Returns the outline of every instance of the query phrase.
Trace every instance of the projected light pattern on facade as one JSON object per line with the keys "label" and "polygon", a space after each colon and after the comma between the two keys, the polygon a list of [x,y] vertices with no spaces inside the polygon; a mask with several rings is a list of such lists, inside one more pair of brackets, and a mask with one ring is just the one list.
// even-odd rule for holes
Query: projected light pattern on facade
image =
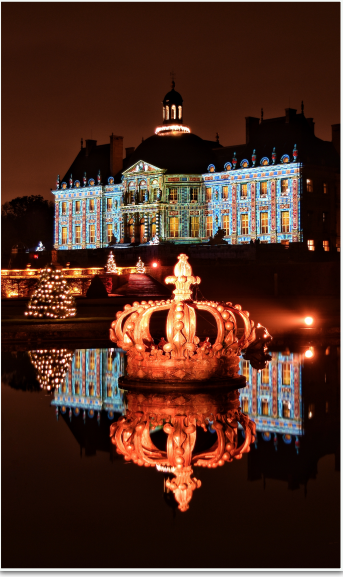
{"label": "projected light pattern on facade", "polygon": [[123,414],[124,409],[123,400],[123,392],[119,389],[118,380],[124,373],[124,352],[119,349],[79,349],[75,350],[71,365],[62,383],[56,391],[52,404],[63,413],[68,409],[72,409],[75,416],[79,415],[81,410],[90,417],[105,410],[109,419],[113,419],[115,413]]}
{"label": "projected light pattern on facade", "polygon": [[272,352],[272,359],[262,371],[257,371],[251,367],[249,362],[241,358],[240,365],[240,371],[246,378],[246,386],[241,392],[241,404],[243,412],[248,415],[255,422],[257,431],[262,433],[262,438],[267,441],[271,439],[272,434],[282,434],[284,442],[291,442],[293,436],[303,435],[302,418],[302,386],[301,382],[302,360],[302,354],[292,353]]}
{"label": "projected light pattern on facade", "polygon": [[225,232],[225,239],[231,244],[244,244],[255,238],[266,243],[297,242],[302,241],[300,225],[301,162],[285,162],[274,165],[231,169],[231,163],[227,162],[222,168],[209,165],[207,174],[165,174],[167,170],[139,161],[123,172],[121,184],[96,185],[94,179],[81,188],[73,183],[57,183],[57,189],[52,191],[55,197],[55,249],[77,249],[105,247],[115,238],[117,242],[147,242],[155,235],[175,241],[199,242],[213,236],[221,227]]}

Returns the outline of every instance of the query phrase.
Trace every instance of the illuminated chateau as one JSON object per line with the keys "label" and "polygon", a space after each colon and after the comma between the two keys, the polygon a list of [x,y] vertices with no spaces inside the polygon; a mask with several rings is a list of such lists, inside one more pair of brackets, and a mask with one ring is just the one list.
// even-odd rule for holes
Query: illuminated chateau
{"label": "illuminated chateau", "polygon": [[193,243],[206,242],[220,229],[224,230],[228,244],[244,244],[257,239],[263,243],[276,243],[305,242],[309,249],[339,250],[339,153],[340,125],[333,125],[332,142],[323,141],[314,135],[314,123],[312,118],[305,118],[303,104],[299,115],[295,109],[287,108],[283,117],[268,119],[250,117],[246,117],[246,144],[225,147],[220,145],[218,134],[216,141],[208,141],[196,136],[184,122],[183,100],[173,82],[171,91],[164,97],[162,111],[162,124],[156,128],[155,133],[135,148],[126,148],[126,156],[123,160],[123,137],[111,135],[109,144],[98,145],[96,140],[81,141],[81,149],[62,181],[58,177],[55,191],[55,248],[67,250],[106,247],[111,243],[146,243],[156,235],[160,238],[178,243]]}

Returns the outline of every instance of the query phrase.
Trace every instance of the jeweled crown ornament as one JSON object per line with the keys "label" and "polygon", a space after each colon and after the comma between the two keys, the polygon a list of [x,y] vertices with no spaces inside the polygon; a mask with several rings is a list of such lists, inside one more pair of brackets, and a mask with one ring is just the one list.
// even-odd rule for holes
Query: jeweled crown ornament
{"label": "jeweled crown ornament", "polygon": [[[143,301],[124,305],[124,311],[117,312],[116,320],[112,322],[110,330],[110,339],[128,353],[127,375],[130,380],[144,380],[165,383],[190,381],[194,383],[202,381],[226,381],[231,378],[242,381],[243,387],[246,379],[238,374],[240,353],[256,340],[254,322],[250,320],[248,311],[243,311],[241,305],[234,305],[230,302],[193,301],[191,286],[200,284],[200,277],[192,275],[192,269],[185,254],[180,254],[174,270],[174,276],[169,276],[164,280],[168,284],[175,284],[174,299],[158,301]],[[217,336],[213,346],[208,336],[202,343],[196,333],[196,314],[200,311],[206,311],[213,315],[217,328]],[[166,325],[166,341],[163,337],[157,345],[150,333],[149,329],[152,313],[169,310]],[[244,326],[243,333],[238,337],[236,316],[242,318]]]}

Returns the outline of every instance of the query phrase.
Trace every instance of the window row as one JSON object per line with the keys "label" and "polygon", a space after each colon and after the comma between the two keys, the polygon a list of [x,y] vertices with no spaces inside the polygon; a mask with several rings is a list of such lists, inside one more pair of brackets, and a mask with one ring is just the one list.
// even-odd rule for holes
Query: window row
{"label": "window row", "polygon": [[[241,198],[248,198],[248,186],[247,182],[242,184],[238,184],[236,189],[237,191],[237,195]],[[290,191],[290,183],[289,179],[281,179],[280,190],[282,195],[287,195]],[[268,181],[261,181],[260,184],[260,192],[259,196],[262,198],[266,198],[268,195]],[[206,201],[211,202],[213,198],[212,190],[211,186],[206,189]],[[227,201],[228,197],[228,186],[222,186],[222,199]]]}
{"label": "window row", "polygon": [[[91,243],[95,243],[96,241],[96,235],[95,224],[90,224],[88,230],[89,234],[88,235],[88,242]],[[74,231],[75,231],[75,235],[73,243],[76,244],[81,244],[81,225],[76,225]],[[68,243],[68,228],[63,226],[61,230],[62,234],[61,243],[63,245],[67,245]]]}
{"label": "window row", "polygon": [[[116,200],[115,202],[113,198],[107,198],[106,201],[106,209],[108,212],[112,211],[114,206],[118,207],[117,206],[117,202]],[[82,209],[82,201],[75,201],[74,204],[74,210],[76,214],[81,213]],[[95,211],[95,199],[89,199],[88,202],[88,209],[91,213]],[[67,212],[67,202],[62,202],[61,205],[61,214],[66,216]]]}
{"label": "window row", "polygon": [[[307,246],[309,251],[315,251],[315,241],[312,239],[308,239],[307,242]],[[322,243],[323,249],[325,252],[329,252],[330,250],[330,244],[329,240],[323,240]],[[339,252],[338,248],[337,249]]]}
{"label": "window row", "polygon": [[[268,399],[261,399],[259,414],[263,416],[270,416],[270,405]],[[282,414],[282,418],[289,419],[291,418],[291,402],[282,402]],[[242,409],[243,413],[249,414],[249,398],[242,398],[241,402],[242,404]]]}
{"label": "window row", "polygon": [[[310,193],[314,192],[314,188],[313,181],[312,179],[306,179],[306,191]],[[328,184],[326,183],[322,183],[322,190],[323,194],[328,194]]]}
{"label": "window row", "polygon": [[[282,384],[286,386],[291,386],[291,363],[287,362],[282,362],[281,374],[282,380]],[[250,380],[250,362],[243,359],[242,364],[242,374],[246,379],[246,383],[249,384]],[[268,366],[261,370],[261,384],[270,384],[270,375],[269,366]]]}
{"label": "window row", "polygon": [[175,120],[178,118],[180,121],[182,118],[182,107],[180,104],[178,107],[175,105],[171,105],[171,107],[167,106],[163,107],[163,120],[167,120],[172,119],[170,120]]}
{"label": "window row", "polygon": [[[176,238],[181,236],[179,228],[180,222],[179,217],[169,217],[169,237]],[[281,233],[289,233],[291,232],[289,211],[281,211]],[[260,234],[269,234],[269,216],[268,212],[260,212]],[[199,231],[200,229],[199,221],[200,217],[196,216],[197,217],[190,217],[190,237],[200,237]],[[240,229],[239,234],[244,235],[249,235],[249,215],[245,213],[240,215]],[[222,220],[222,228],[225,232],[225,237],[230,235],[230,215],[223,215]],[[207,216],[205,225],[206,227],[206,237],[213,236],[213,216]]]}
{"label": "window row", "polygon": [[[91,349],[88,353],[88,367],[91,371],[95,369],[96,350]],[[107,351],[107,371],[111,372],[114,365],[116,373],[118,369],[117,364],[113,364],[113,359],[111,351]],[[81,351],[76,349],[74,359],[74,366],[75,370],[81,370]]]}

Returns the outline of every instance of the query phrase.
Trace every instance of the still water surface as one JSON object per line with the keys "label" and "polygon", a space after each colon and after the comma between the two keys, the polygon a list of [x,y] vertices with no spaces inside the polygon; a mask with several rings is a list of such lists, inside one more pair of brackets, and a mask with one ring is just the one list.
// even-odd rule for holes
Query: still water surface
{"label": "still water surface", "polygon": [[[154,467],[145,468],[125,461],[110,442],[110,428],[128,409],[129,397],[118,387],[118,379],[125,371],[124,353],[114,348],[7,352],[2,355],[2,568],[332,568],[340,566],[339,352],[336,346],[317,346],[311,359],[304,358],[304,349],[273,351],[271,360],[263,371],[258,372],[242,359],[241,372],[247,378],[247,386],[239,392],[242,411],[255,422],[257,434],[249,452],[240,459],[212,469],[193,467],[202,484],[194,493],[187,511],[181,512],[165,481],[173,476]],[[196,449],[207,450],[216,438],[216,432],[207,421],[207,431],[199,433]],[[150,434],[156,446],[163,450],[164,434],[160,426]],[[238,434],[240,444],[244,442],[241,428]]]}

